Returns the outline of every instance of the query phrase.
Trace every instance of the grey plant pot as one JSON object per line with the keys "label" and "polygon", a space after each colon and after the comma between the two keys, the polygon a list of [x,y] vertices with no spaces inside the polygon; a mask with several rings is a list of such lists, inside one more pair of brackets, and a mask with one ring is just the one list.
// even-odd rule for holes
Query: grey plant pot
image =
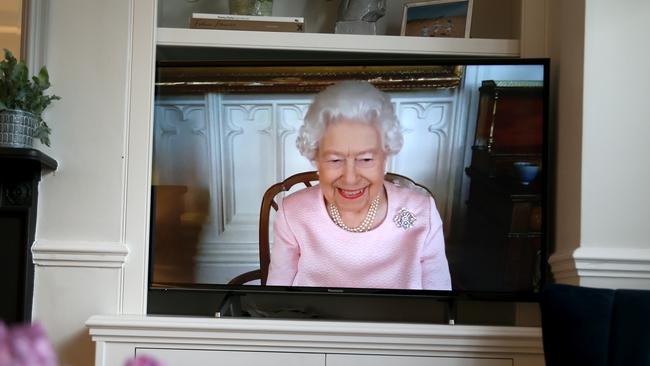
{"label": "grey plant pot", "polygon": [[38,117],[31,113],[20,110],[12,110],[6,109],[1,111],[0,112],[0,147],[31,148],[33,144],[33,135],[38,122]]}

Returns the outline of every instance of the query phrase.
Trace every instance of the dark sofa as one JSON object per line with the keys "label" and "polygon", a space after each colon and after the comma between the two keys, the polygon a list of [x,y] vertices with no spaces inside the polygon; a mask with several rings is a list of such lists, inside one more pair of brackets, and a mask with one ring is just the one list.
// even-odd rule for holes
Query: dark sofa
{"label": "dark sofa", "polygon": [[602,366],[626,365],[627,366],[650,365],[650,291],[642,290],[618,290],[582,287],[554,284],[547,287],[542,291],[540,300],[545,358],[547,366],[579,365]]}

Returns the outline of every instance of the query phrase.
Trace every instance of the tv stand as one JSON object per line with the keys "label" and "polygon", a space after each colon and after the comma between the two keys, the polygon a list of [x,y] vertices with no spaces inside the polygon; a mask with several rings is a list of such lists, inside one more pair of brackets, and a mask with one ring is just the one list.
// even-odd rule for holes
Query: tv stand
{"label": "tv stand", "polygon": [[241,302],[241,297],[246,295],[239,293],[228,292],[224,297],[218,307],[218,309],[215,314],[215,318],[228,317],[240,317],[244,316],[242,309]]}
{"label": "tv stand", "polygon": [[457,301],[459,301],[455,299],[452,299],[445,301],[447,310],[446,315],[447,324],[451,325],[455,325],[455,324],[457,317]]}
{"label": "tv stand", "polygon": [[426,323],[455,325],[458,321],[458,300],[454,298],[422,298],[415,300],[400,297],[388,296],[378,296],[342,295],[333,297],[323,294],[308,294],[302,293],[290,294],[284,293],[280,296],[269,294],[234,292],[225,293],[214,314],[216,318],[257,318],[280,319],[314,319],[334,321],[364,321]]}
{"label": "tv stand", "polygon": [[234,317],[239,318],[243,317],[258,318],[281,319],[321,319],[338,318],[335,316],[330,316],[320,313],[308,306],[297,304],[288,303],[280,304],[273,302],[269,304],[268,299],[264,299],[269,295],[261,297],[244,293],[228,292],[224,297],[218,308],[219,310],[215,313],[215,317]]}

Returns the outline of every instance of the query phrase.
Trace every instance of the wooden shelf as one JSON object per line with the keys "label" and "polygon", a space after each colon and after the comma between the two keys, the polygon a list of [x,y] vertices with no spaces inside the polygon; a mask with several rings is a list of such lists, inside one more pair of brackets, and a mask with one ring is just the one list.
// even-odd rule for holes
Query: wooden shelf
{"label": "wooden shelf", "polygon": [[274,49],[304,51],[350,52],[371,53],[416,54],[450,56],[477,57],[519,57],[520,53],[519,40],[489,39],[470,39],[382,36],[312,33],[297,33],[215,30],[176,28],[157,28],[157,46],[199,47],[213,47],[255,49]]}

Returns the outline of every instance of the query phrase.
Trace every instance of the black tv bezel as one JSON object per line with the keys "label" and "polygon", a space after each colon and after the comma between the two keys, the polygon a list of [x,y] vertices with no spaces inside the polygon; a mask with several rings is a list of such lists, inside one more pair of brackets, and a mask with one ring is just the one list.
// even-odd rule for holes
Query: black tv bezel
{"label": "black tv bezel", "polygon": [[[546,284],[549,276],[548,253],[553,244],[555,188],[553,183],[555,178],[555,129],[550,118],[550,58],[472,57],[447,57],[434,55],[380,54],[357,54],[326,52],[295,52],[264,50],[255,53],[257,59],[251,59],[251,50],[240,50],[245,57],[232,56],[217,60],[206,60],[184,61],[166,60],[156,65],[203,66],[209,65],[226,66],[352,66],[375,65],[465,65],[469,66],[486,65],[543,65],[543,129],[542,164],[545,168],[541,172],[539,179],[543,181],[541,248],[540,289]],[[154,247],[152,243],[153,233],[153,215],[150,214],[149,261],[147,286],[149,298],[160,299],[172,294],[186,291],[210,301],[215,295],[228,296],[235,294],[263,294],[271,296],[280,296],[284,294],[299,295],[357,296],[426,298],[444,301],[465,301],[538,302],[539,291],[447,291],[396,289],[312,287],[210,284],[180,284],[170,283],[159,285],[152,285]],[[284,57],[272,58],[265,58],[264,53],[276,55],[283,52]],[[148,314],[155,307],[147,301]]]}

